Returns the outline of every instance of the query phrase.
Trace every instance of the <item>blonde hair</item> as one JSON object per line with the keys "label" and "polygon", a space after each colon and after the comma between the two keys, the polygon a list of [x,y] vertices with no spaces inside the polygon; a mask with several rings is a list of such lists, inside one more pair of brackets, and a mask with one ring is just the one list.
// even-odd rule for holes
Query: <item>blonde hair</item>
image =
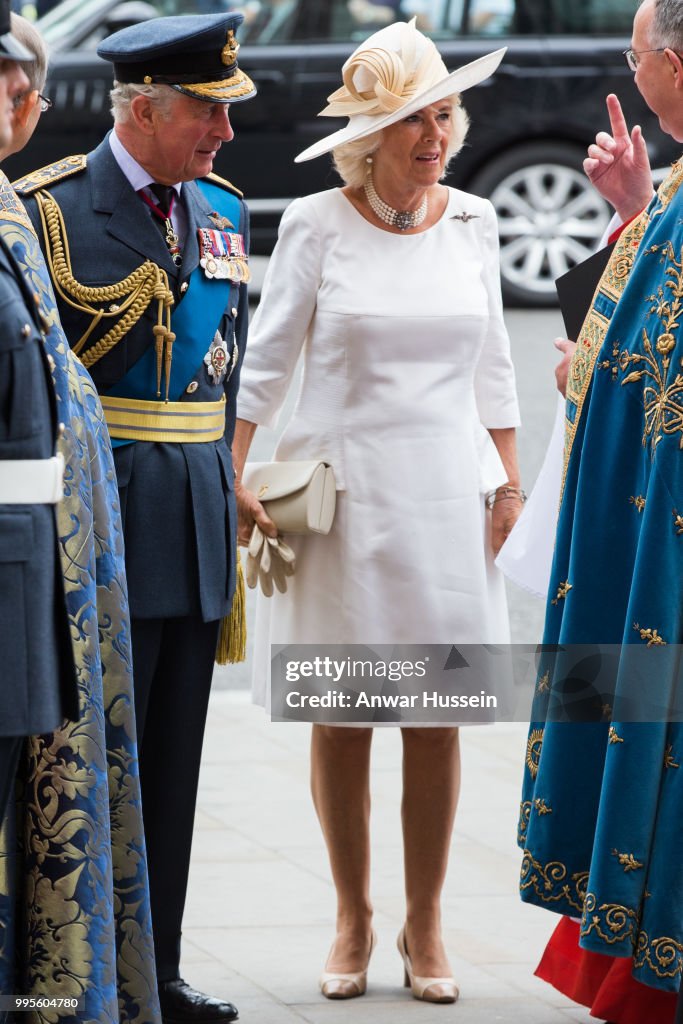
{"label": "blonde hair", "polygon": [[168,115],[174,98],[180,94],[170,86],[165,84],[145,84],[123,83],[116,81],[110,93],[111,111],[115,124],[124,124],[130,119],[130,105],[135,96],[144,95],[151,99],[160,109],[164,115]]}
{"label": "blonde hair", "polygon": [[[362,188],[367,174],[367,158],[380,148],[383,136],[382,129],[362,138],[350,141],[334,148],[332,152],[334,167],[345,184],[353,188]],[[450,161],[462,149],[469,126],[469,117],[461,104],[459,93],[443,99],[451,103],[453,115],[450,123],[451,129],[442,178],[446,175]]]}
{"label": "blonde hair", "polygon": [[21,61],[17,62],[29,79],[30,87],[27,92],[35,90],[40,93],[44,89],[47,77],[48,59],[48,48],[46,42],[35,27],[24,17],[12,11],[10,15],[10,32],[21,44],[35,56],[35,61]]}

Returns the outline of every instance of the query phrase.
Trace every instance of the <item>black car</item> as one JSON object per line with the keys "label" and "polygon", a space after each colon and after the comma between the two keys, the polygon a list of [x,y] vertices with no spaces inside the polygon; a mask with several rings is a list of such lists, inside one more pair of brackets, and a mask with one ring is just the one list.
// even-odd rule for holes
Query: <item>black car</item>
{"label": "black car", "polygon": [[454,162],[449,183],[491,198],[499,216],[504,287],[508,301],[536,305],[554,301],[554,279],[592,252],[607,222],[609,210],[586,181],[580,168],[586,147],[599,129],[608,127],[604,98],[612,90],[620,95],[628,123],[642,123],[654,166],[667,164],[679,155],[676,144],[663,134],[637,92],[621,52],[630,44],[630,28],[639,0],[255,0],[232,4],[219,0],[65,0],[38,22],[53,51],[47,91],[54,105],[28,147],[7,169],[15,176],[70,153],[84,152],[95,146],[111,124],[108,99],[112,69],[93,52],[100,39],[116,29],[158,14],[203,13],[235,7],[244,11],[239,62],[257,83],[258,97],[231,109],[237,140],[221,149],[214,168],[245,191],[252,213],[252,251],[266,255],[272,248],[280,215],[291,198],[338,184],[328,157],[295,166],[294,155],[342,123],[315,118],[339,83],[342,63],[360,41],[393,19],[417,16],[418,26],[434,38],[449,70],[505,44],[509,50],[496,76],[466,93],[465,102],[472,124],[466,147]]}

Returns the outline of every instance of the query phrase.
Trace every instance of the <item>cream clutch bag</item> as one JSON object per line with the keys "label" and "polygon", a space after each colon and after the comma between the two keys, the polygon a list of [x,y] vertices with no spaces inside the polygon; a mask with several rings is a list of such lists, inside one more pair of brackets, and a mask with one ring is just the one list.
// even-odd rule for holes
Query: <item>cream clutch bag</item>
{"label": "cream clutch bag", "polygon": [[283,534],[329,533],[333,522],[336,503],[336,483],[332,467],[321,461],[310,460],[261,463],[248,463],[245,467],[242,480],[243,485],[261,501],[269,515]]}

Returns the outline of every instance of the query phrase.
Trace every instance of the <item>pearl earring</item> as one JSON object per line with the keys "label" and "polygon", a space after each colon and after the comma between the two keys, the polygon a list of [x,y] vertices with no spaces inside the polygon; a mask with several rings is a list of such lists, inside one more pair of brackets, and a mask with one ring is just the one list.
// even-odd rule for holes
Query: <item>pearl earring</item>
{"label": "pearl earring", "polygon": [[366,163],[370,165],[374,164],[373,163],[373,159],[372,156],[367,156],[366,159]]}

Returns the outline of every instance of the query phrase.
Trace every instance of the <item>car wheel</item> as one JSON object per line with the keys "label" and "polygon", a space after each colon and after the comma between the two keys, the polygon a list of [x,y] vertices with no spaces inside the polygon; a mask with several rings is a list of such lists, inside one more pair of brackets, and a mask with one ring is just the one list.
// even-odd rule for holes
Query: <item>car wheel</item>
{"label": "car wheel", "polygon": [[481,171],[471,183],[471,191],[490,199],[497,212],[501,249],[501,271],[504,297],[510,305],[546,306],[556,304],[555,279],[594,253],[610,219],[610,208],[589,182],[582,170],[584,151],[571,145],[534,143],[509,151]]}

